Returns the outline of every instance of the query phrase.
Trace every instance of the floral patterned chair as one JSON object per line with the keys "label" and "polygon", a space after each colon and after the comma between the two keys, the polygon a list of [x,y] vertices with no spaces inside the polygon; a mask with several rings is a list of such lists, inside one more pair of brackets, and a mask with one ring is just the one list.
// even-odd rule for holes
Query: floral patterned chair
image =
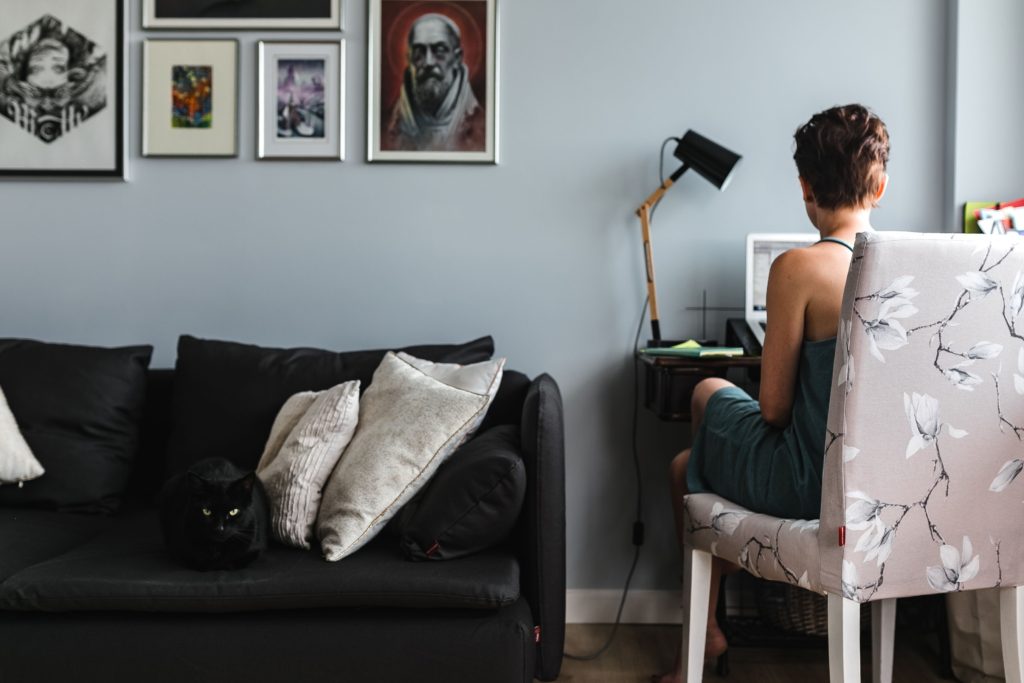
{"label": "floral patterned chair", "polygon": [[891,682],[895,610],[898,597],[999,587],[1003,649],[1007,683],[1022,683],[1024,623],[1024,434],[1024,239],[1012,236],[888,233],[859,234],[845,290],[828,420],[820,521],[781,519],[751,512],[710,493],[686,497],[683,653],[689,683],[701,681],[712,554],[737,563],[757,577],[794,584],[828,596],[830,674],[832,683],[860,683],[859,610],[861,603],[872,602],[873,681]]}

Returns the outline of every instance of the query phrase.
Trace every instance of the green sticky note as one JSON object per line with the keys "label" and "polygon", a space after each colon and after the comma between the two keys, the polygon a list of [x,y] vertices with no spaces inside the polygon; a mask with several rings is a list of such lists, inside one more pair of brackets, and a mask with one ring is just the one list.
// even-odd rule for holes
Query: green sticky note
{"label": "green sticky note", "polygon": [[691,339],[676,345],[671,348],[684,349],[698,349],[702,346],[696,341]]}
{"label": "green sticky note", "polygon": [[998,204],[994,202],[968,202],[965,204],[964,219],[964,233],[981,233],[978,227],[978,219],[974,217],[974,212],[979,209],[986,208],[993,208]]}

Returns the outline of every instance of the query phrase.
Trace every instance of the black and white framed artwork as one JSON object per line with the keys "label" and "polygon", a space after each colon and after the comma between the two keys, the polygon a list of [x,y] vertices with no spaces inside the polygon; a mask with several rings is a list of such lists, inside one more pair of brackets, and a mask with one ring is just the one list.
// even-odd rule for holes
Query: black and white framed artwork
{"label": "black and white framed artwork", "polygon": [[143,0],[143,27],[149,29],[175,29],[340,30],[342,26],[341,0]]}
{"label": "black and white framed artwork", "polygon": [[3,0],[0,15],[0,176],[125,177],[125,112],[126,55],[125,8],[123,0]]}

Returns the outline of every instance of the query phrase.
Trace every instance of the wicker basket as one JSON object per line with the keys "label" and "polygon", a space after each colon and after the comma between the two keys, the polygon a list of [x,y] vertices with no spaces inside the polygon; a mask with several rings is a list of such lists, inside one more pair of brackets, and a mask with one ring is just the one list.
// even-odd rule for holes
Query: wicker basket
{"label": "wicker basket", "polygon": [[[785,631],[816,636],[828,636],[828,619],[827,598],[811,591],[784,583],[765,581],[757,581],[756,596],[758,611],[765,623]],[[861,630],[870,629],[870,609],[861,609]]]}

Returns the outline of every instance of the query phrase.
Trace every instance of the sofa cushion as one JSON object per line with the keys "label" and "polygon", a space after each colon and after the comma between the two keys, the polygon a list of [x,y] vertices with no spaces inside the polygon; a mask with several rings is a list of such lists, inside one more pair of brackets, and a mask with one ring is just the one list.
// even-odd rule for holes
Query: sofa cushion
{"label": "sofa cushion", "polygon": [[23,436],[47,473],[21,487],[9,486],[0,487],[0,505],[33,506],[94,512],[111,511],[118,506],[137,451],[146,387],[146,373],[153,347],[99,348],[3,338],[0,342],[0,383]]}
{"label": "sofa cushion", "polygon": [[481,433],[458,448],[448,461],[442,465],[428,485],[401,513],[401,544],[408,558],[414,560],[448,560],[481,551],[503,541],[518,520],[526,490],[526,477],[519,444],[519,428],[514,425],[502,425]]}
{"label": "sofa cushion", "polygon": [[[179,339],[174,386],[173,408],[174,426],[168,449],[168,474],[180,473],[199,460],[209,457],[224,457],[247,469],[255,469],[278,411],[289,397],[298,392],[323,390],[350,380],[360,380],[364,390],[369,384],[387,350],[356,351],[340,353],[310,348],[285,349],[267,348],[230,342],[204,340],[185,335]],[[416,346],[401,349],[417,357],[438,362],[467,364],[488,360],[493,354],[493,341],[489,336],[465,344]]]}
{"label": "sofa cushion", "polygon": [[71,514],[45,510],[9,508],[0,508],[0,583],[23,569],[57,556],[89,540],[110,526],[112,519],[104,516]]}
{"label": "sofa cushion", "polygon": [[493,609],[514,603],[519,596],[519,566],[511,550],[500,549],[445,563],[407,563],[392,538],[379,539],[343,561],[329,564],[316,553],[274,545],[253,564],[239,571],[196,572],[172,563],[162,544],[156,510],[145,510],[117,520],[115,526],[90,541],[62,555],[20,571],[0,585],[0,608],[53,611],[108,610],[179,612],[224,612],[327,607],[388,607]]}

